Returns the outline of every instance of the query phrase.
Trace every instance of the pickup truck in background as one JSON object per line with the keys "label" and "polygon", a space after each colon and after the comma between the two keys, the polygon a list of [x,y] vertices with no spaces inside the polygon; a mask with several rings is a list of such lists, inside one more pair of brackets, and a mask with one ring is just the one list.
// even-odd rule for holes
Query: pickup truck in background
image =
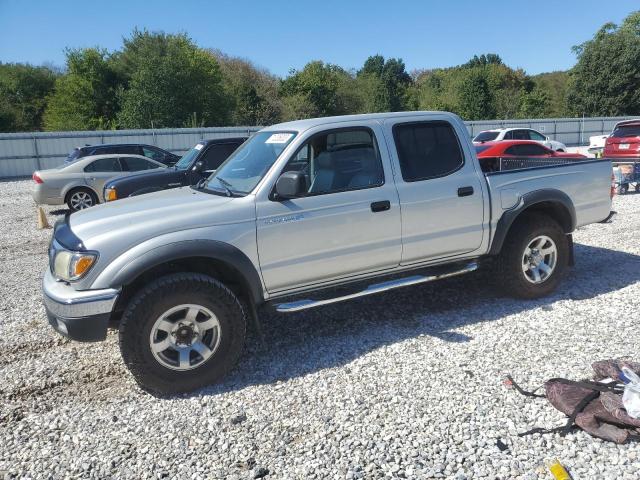
{"label": "pickup truck in background", "polygon": [[149,391],[163,393],[189,391],[217,381],[233,367],[242,350],[248,323],[259,327],[258,308],[268,304],[281,312],[293,312],[488,268],[506,293],[527,300],[552,293],[573,258],[572,231],[581,226],[606,220],[611,214],[611,163],[606,160],[579,160],[508,168],[508,161],[484,173],[461,118],[445,112],[400,112],[300,120],[264,128],[243,144],[206,182],[105,204],[71,215],[56,225],[49,253],[50,263],[43,280],[44,301],[50,325],[64,336],[81,341],[103,341],[110,326],[118,328],[122,358],[140,385]]}
{"label": "pickup truck in background", "polygon": [[115,178],[105,184],[102,194],[105,202],[152,192],[196,184],[209,176],[245,141],[247,137],[239,137],[237,138],[225,138],[201,141],[186,153],[170,168],[159,171],[142,172],[122,178]]}

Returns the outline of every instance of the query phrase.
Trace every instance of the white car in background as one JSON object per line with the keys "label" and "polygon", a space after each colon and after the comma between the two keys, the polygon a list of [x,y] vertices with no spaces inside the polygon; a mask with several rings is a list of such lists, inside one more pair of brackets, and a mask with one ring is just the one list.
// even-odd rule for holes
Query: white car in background
{"label": "white car in background", "polygon": [[553,140],[539,132],[529,128],[502,128],[483,131],[474,137],[473,141],[475,144],[479,144],[490,141],[513,140],[528,140],[535,141],[555,151],[564,152],[568,151],[566,145],[560,142]]}
{"label": "white car in background", "polygon": [[101,195],[105,183],[112,178],[127,175],[146,170],[151,170],[167,168],[164,164],[140,155],[126,154],[120,155],[112,154],[86,156],[70,163],[66,163],[58,168],[38,171],[34,172],[32,177],[35,183],[32,194],[36,204],[61,205],[66,203],[71,210],[75,211],[88,208],[101,202]]}

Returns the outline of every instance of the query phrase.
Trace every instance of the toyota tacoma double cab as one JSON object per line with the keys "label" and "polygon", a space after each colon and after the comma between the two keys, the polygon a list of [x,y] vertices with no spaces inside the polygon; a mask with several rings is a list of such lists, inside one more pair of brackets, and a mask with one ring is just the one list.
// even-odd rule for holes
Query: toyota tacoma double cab
{"label": "toyota tacoma double cab", "polygon": [[462,120],[446,112],[402,112],[321,118],[289,122],[262,129],[243,144],[208,179],[200,184],[128,198],[69,215],[55,226],[43,283],[44,301],[49,322],[60,334],[79,341],[105,340],[108,328],[118,328],[122,358],[139,384],[148,391],[166,394],[193,390],[221,379],[234,365],[243,348],[248,325],[259,326],[258,312],[267,305],[281,312],[294,312],[490,267],[506,293],[527,300],[552,293],[573,258],[572,233],[577,227],[606,220],[611,214],[611,163],[606,160],[555,159],[554,164],[518,161],[513,169],[506,158],[484,172]]}

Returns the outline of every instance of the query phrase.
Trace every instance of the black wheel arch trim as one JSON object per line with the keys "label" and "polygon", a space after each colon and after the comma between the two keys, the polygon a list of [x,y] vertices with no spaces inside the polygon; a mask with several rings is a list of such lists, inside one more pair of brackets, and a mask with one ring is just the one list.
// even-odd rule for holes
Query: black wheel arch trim
{"label": "black wheel arch trim", "polygon": [[187,240],[185,241],[172,243],[158,247],[138,257],[126,265],[115,274],[110,283],[119,287],[132,283],[141,275],[153,268],[172,261],[196,257],[204,257],[221,262],[226,266],[236,271],[244,281],[244,285],[247,289],[251,300],[256,304],[264,303],[264,297],[261,279],[252,261],[239,249],[227,243],[213,240]]}
{"label": "black wheel arch trim", "polygon": [[488,255],[496,255],[500,253],[502,246],[513,223],[524,211],[537,204],[546,203],[551,203],[560,206],[569,215],[568,224],[562,225],[564,230],[568,234],[574,231],[576,226],[576,217],[575,208],[569,196],[565,193],[556,189],[541,189],[524,194],[515,208],[504,211],[500,219],[497,224],[490,250]]}

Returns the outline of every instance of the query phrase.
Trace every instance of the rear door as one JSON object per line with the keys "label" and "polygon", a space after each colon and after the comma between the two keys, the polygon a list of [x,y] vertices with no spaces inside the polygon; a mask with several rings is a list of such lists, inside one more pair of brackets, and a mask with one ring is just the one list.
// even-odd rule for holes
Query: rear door
{"label": "rear door", "polygon": [[305,193],[298,198],[277,201],[272,194],[273,185],[263,189],[256,198],[258,251],[263,278],[268,291],[272,293],[349,277],[367,272],[394,268],[399,264],[401,257],[400,205],[381,129],[376,122],[326,130],[327,127],[313,129],[318,133],[309,132],[301,145],[289,159],[280,174],[286,171],[299,171],[306,177]]}
{"label": "rear door", "polygon": [[433,120],[425,121],[417,117],[416,121],[394,119],[385,121],[385,131],[387,138],[393,139],[395,147],[392,151],[393,160],[397,172],[396,181],[400,198],[402,214],[402,265],[471,254],[481,248],[484,232],[484,188],[470,150],[463,148],[459,139],[465,132],[459,131],[447,120]]}
{"label": "rear door", "polygon": [[118,158],[116,157],[106,157],[104,158],[97,159],[85,166],[84,170],[85,174],[85,181],[102,199],[103,187],[107,180],[124,174],[122,166]]}

